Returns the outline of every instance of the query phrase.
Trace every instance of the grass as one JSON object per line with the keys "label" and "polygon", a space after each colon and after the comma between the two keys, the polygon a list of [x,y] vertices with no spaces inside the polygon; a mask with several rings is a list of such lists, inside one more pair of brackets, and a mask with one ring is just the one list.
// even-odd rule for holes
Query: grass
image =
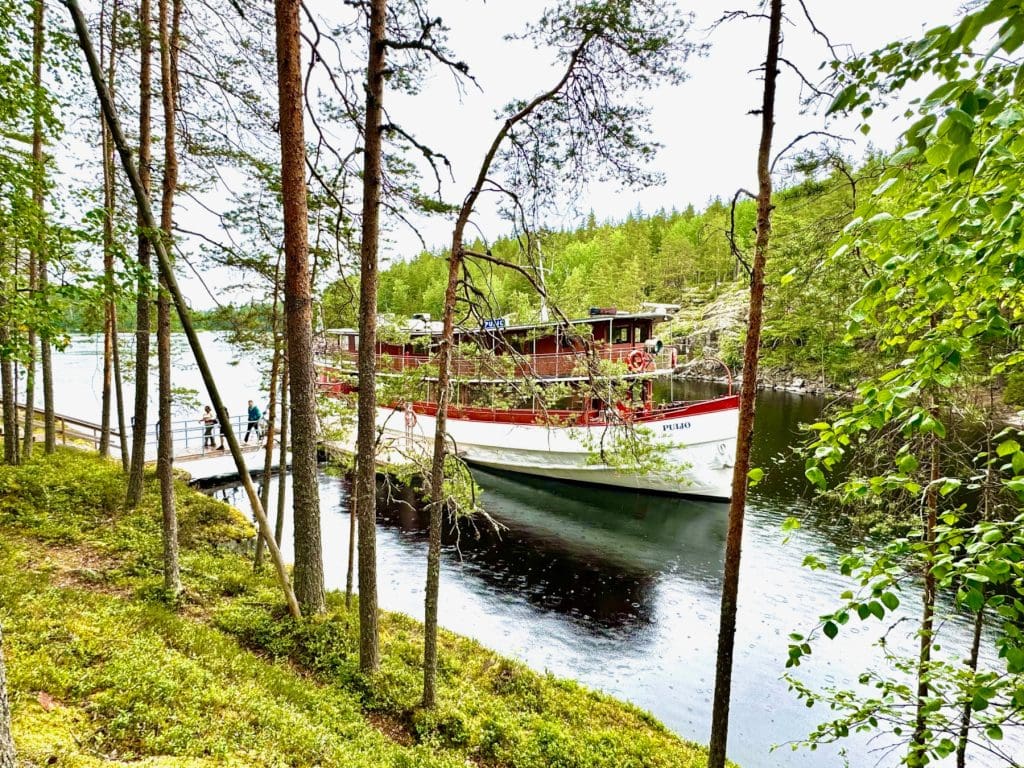
{"label": "grass", "polygon": [[406,616],[384,613],[381,618],[381,671],[369,679],[358,672],[357,605],[348,611],[339,595],[331,595],[328,614],[297,621],[288,618],[270,574],[254,574],[240,542],[251,542],[252,528],[237,510],[179,484],[177,490],[186,594],[171,602],[162,590],[159,500],[155,480],[150,476],[142,505],[132,513],[121,509],[124,487],[120,466],[77,451],[65,450],[18,467],[0,467],[0,621],[3,625],[16,745],[26,764],[91,768],[95,766],[384,766],[541,768],[704,766],[705,750],[676,738],[647,713],[571,682],[534,672],[467,639],[442,632],[439,706],[430,712],[419,709],[423,627]]}

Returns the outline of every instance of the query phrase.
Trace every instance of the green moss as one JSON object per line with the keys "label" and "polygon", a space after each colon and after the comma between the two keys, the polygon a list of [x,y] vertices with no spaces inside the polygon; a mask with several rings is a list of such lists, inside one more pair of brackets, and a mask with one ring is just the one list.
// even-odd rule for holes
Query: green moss
{"label": "green moss", "polygon": [[[123,482],[118,465],[78,452],[64,451],[17,468],[0,467],[0,620],[4,625],[15,734],[22,757],[34,763],[88,768],[121,764],[175,766],[409,766],[443,768],[473,764],[520,768],[606,766],[703,766],[705,751],[674,736],[644,712],[570,682],[537,673],[461,637],[441,632],[439,707],[420,710],[422,626],[406,616],[384,613],[381,618],[381,671],[368,679],[358,671],[358,609],[345,610],[342,597],[331,594],[329,613],[295,622],[286,615],[270,573],[254,574],[248,560],[226,544],[249,539],[253,529],[236,510],[181,485],[177,487],[186,595],[170,605],[161,591],[159,501],[152,477],[139,510],[122,510]],[[57,702],[56,706],[41,706],[39,691]]]}
{"label": "green moss", "polygon": [[1013,406],[1024,406],[1024,371],[1017,371],[1006,376],[1006,385],[1003,394],[1003,399],[1006,404]]}

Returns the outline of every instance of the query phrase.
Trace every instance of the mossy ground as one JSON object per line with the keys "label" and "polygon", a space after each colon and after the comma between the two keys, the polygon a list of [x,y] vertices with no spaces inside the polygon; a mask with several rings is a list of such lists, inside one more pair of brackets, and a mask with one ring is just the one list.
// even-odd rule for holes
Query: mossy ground
{"label": "mossy ground", "polygon": [[510,768],[557,767],[704,766],[705,750],[680,740],[644,712],[570,682],[539,674],[463,638],[442,632],[439,707],[433,711],[419,710],[423,627],[405,615],[382,615],[381,671],[368,679],[358,672],[357,607],[346,610],[342,596],[331,595],[329,614],[296,622],[286,616],[270,573],[256,574],[235,544],[252,536],[251,525],[234,509],[181,485],[177,488],[185,594],[172,603],[162,591],[159,500],[151,477],[142,506],[135,512],[122,511],[124,484],[119,465],[69,449],[16,468],[0,466],[0,608],[19,756],[29,765],[91,766],[506,766]]}

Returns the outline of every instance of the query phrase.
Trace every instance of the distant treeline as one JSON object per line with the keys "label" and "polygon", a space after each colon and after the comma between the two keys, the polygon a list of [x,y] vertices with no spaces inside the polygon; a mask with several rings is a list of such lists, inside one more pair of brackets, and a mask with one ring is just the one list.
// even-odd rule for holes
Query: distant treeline
{"label": "distant treeline", "polygon": [[[245,305],[226,304],[211,309],[194,310],[191,314],[194,325],[198,330],[215,331],[265,332],[269,334],[271,326],[271,306],[264,303],[252,303]],[[103,306],[99,302],[91,304],[70,304],[64,315],[64,330],[69,333],[103,333]],[[123,294],[116,300],[118,323],[118,331],[123,332],[134,332],[136,326],[135,317],[135,295]],[[172,312],[171,318],[173,331],[181,331],[181,325],[176,313]]]}
{"label": "distant treeline", "polygon": [[[545,284],[553,303],[571,317],[584,316],[591,305],[636,310],[644,302],[696,304],[710,302],[725,289],[733,291],[747,283],[744,261],[752,250],[755,210],[753,200],[742,199],[732,212],[731,201],[715,200],[699,213],[693,208],[650,215],[631,214],[623,221],[598,223],[592,214],[585,225],[576,230],[540,233],[539,244]],[[851,304],[867,277],[858,255],[849,253],[841,260],[829,259],[830,247],[851,217],[859,180],[870,191],[871,162],[855,173],[833,160],[829,168],[818,166],[813,174],[776,194],[764,339],[765,365],[787,369],[798,375],[845,384],[863,363],[863,351],[843,347],[843,312]],[[380,273],[379,310],[402,318],[421,311],[439,316],[447,273],[447,252],[423,252],[411,260],[394,262]],[[540,296],[527,278],[516,271],[472,258],[469,271],[473,287],[463,289],[466,312],[472,300],[480,316],[505,316],[522,323],[538,319]],[[353,275],[331,285],[323,294],[323,317],[328,326],[357,325],[357,281]],[[513,238],[502,238],[488,245],[492,256],[532,269],[523,244]],[[730,357],[732,349],[719,350]]]}

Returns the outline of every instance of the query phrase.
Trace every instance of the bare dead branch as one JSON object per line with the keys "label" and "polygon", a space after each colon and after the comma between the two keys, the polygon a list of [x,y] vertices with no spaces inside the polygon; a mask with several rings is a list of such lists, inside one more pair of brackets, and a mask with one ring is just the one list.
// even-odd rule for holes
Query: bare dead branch
{"label": "bare dead branch", "polygon": [[774,172],[775,167],[779,160],[784,156],[796,145],[806,139],[815,136],[822,136],[838,142],[848,142],[852,143],[853,139],[822,130],[813,130],[801,134],[796,137],[779,152],[772,161],[770,167],[770,172]]}
{"label": "bare dead branch", "polygon": [[743,188],[737,190],[732,199],[730,207],[730,228],[726,234],[729,244],[731,253],[737,260],[747,273],[748,277],[752,277],[752,270],[750,265],[746,260],[736,242],[735,219],[736,207],[741,195],[757,200],[756,195]]}

